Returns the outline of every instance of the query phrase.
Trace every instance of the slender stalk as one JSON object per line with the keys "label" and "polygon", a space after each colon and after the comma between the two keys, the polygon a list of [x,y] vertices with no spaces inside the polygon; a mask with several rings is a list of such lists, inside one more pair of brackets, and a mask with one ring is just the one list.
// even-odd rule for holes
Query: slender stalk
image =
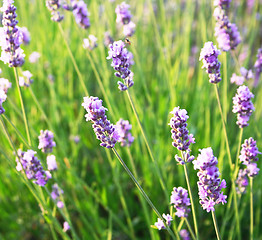
{"label": "slender stalk", "polygon": [[62,27],[61,23],[58,23],[59,29],[63,38],[67,49],[73,64],[76,72],[77,74],[84,91],[86,96],[90,95],[89,94],[86,86],[85,85],[84,80],[80,71],[77,64],[75,59],[73,55],[69,45],[66,39],[66,37]]}
{"label": "slender stalk", "polygon": [[198,240],[199,238],[199,236],[197,223],[195,209],[194,205],[193,198],[192,194],[189,180],[187,168],[185,163],[184,166],[183,164],[184,168],[185,176],[188,188],[189,195],[191,203],[192,211],[194,226],[196,237]]}
{"label": "slender stalk", "polygon": [[239,160],[239,157],[242,140],[243,134],[243,128],[241,128],[240,131],[239,137],[238,148],[236,158],[236,167],[234,175],[234,179],[238,178],[237,177],[238,172],[239,168],[238,164]]}
{"label": "slender stalk", "polygon": [[216,218],[215,213],[214,211],[211,211],[214,225],[217,237],[218,240],[222,240],[220,235],[217,222]]}
{"label": "slender stalk", "polygon": [[189,223],[187,218],[185,218],[185,221],[191,235],[193,239],[194,240],[196,240],[196,238],[191,227],[190,223]]}
{"label": "slender stalk", "polygon": [[29,130],[28,123],[26,116],[23,100],[20,87],[19,85],[18,76],[17,70],[18,69],[14,68],[14,71],[16,83],[19,95],[21,105],[23,116],[26,132],[29,145],[31,146],[31,142]]}
{"label": "slender stalk", "polygon": [[253,220],[254,219],[253,214],[253,177],[250,177],[250,240],[253,240],[253,229],[254,225]]}
{"label": "slender stalk", "polygon": [[157,172],[158,177],[162,188],[164,192],[167,202],[169,202],[169,199],[166,186],[165,186],[161,173],[158,165],[154,157],[150,146],[146,136],[140,120],[137,112],[133,101],[131,95],[129,94],[129,90],[126,90],[127,95],[134,113],[139,126],[147,148],[152,161]]}
{"label": "slender stalk", "polygon": [[143,189],[138,182],[129,169],[118,153],[115,148],[112,148],[112,150],[125,170],[128,174],[138,189],[141,193],[142,195],[148,203],[152,209],[156,214],[163,222],[169,234],[171,235],[172,239],[176,239],[174,234],[171,230],[170,228],[166,223],[162,216],[156,208]]}

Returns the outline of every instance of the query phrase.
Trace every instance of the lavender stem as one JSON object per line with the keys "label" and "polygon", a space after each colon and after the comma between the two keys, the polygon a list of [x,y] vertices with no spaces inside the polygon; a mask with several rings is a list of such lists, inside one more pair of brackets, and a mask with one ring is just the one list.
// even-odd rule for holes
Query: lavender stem
{"label": "lavender stem", "polygon": [[216,218],[215,213],[215,211],[211,211],[214,225],[217,237],[218,240],[222,240],[220,235],[218,227]]}

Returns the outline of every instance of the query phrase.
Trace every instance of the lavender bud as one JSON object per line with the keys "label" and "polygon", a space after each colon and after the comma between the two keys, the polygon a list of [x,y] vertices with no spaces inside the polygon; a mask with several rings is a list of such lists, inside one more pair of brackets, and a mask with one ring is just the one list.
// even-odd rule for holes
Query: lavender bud
{"label": "lavender bud", "polygon": [[56,144],[53,140],[54,136],[52,132],[48,130],[43,131],[42,129],[40,132],[40,136],[38,137],[39,141],[38,149],[42,149],[42,153],[43,152],[45,153],[52,152],[54,146],[55,148]]}
{"label": "lavender bud", "polygon": [[120,119],[116,124],[116,131],[118,131],[119,137],[118,143],[119,142],[120,142],[122,147],[126,146],[130,147],[134,140],[134,138],[131,133],[132,125],[128,123],[130,122],[127,120]]}
{"label": "lavender bud", "polygon": [[181,240],[190,240],[190,236],[188,231],[186,229],[182,229],[179,233],[181,238],[183,239]]}
{"label": "lavender bud", "polygon": [[87,6],[84,1],[80,0],[81,1],[72,1],[71,4],[72,2],[73,13],[75,17],[76,22],[81,28],[86,29],[90,27],[90,23],[89,18],[88,19],[89,13],[87,7]]}
{"label": "lavender bud", "polygon": [[188,213],[190,212],[190,208],[187,206],[190,206],[190,200],[188,197],[188,191],[185,189],[181,187],[176,188],[174,186],[171,197],[170,204],[174,204],[176,211],[175,215],[179,217],[188,217]]}

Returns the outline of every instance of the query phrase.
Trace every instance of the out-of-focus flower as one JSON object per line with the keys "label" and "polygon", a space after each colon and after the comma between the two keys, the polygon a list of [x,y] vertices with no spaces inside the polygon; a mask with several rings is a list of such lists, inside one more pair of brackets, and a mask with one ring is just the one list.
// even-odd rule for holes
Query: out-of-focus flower
{"label": "out-of-focus flower", "polygon": [[104,33],[104,44],[107,48],[110,44],[113,44],[114,40],[109,32],[108,31]]}
{"label": "out-of-focus flower", "polygon": [[105,115],[106,108],[102,106],[102,100],[96,97],[90,96],[92,97],[84,97],[84,101],[82,105],[88,113],[84,116],[86,117],[86,121],[90,121],[94,124],[92,126],[97,138],[97,139],[101,141],[100,146],[108,148],[113,148],[118,140],[119,138],[118,132],[115,130],[115,126],[112,124],[110,122],[107,118],[106,113]]}
{"label": "out-of-focus flower", "polygon": [[61,196],[64,192],[63,191],[58,185],[57,183],[56,183],[52,185],[52,190],[51,195],[52,199],[56,202],[58,208],[63,208],[64,206],[64,204],[62,200],[61,201]]}
{"label": "out-of-focus flower", "polygon": [[83,39],[83,47],[86,49],[92,50],[97,47],[97,38],[93,35],[89,35],[88,38]]}
{"label": "out-of-focus flower", "polygon": [[29,57],[29,61],[30,63],[34,63],[38,62],[38,61],[41,56],[42,55],[38,52],[35,51],[31,53]]}
{"label": "out-of-focus flower", "polygon": [[28,71],[24,71],[22,72],[23,76],[21,77],[19,77],[19,85],[22,87],[29,87],[33,82],[32,76],[33,76],[30,71],[26,70]]}
{"label": "out-of-focus flower", "polygon": [[165,226],[163,222],[160,218],[158,218],[156,223],[154,225],[159,229],[157,230],[165,229]]}
{"label": "out-of-focus flower", "polygon": [[24,63],[24,58],[25,56],[23,51],[20,47],[20,46],[22,42],[22,35],[21,30],[20,32],[17,26],[16,26],[18,22],[16,19],[17,15],[16,14],[16,8],[12,3],[14,2],[11,0],[7,0],[3,2],[3,5],[0,10],[3,12],[3,18],[2,22],[3,26],[0,30],[0,46],[2,49],[0,60],[4,62],[5,64],[9,64],[9,67],[15,67],[22,66]]}
{"label": "out-of-focus flower", "polygon": [[10,82],[9,81],[9,80],[4,78],[0,78],[0,89],[2,89],[5,93],[5,95],[8,91],[8,89],[12,87],[12,83]]}
{"label": "out-of-focus flower", "polygon": [[70,227],[68,223],[68,222],[65,221],[63,224],[63,231],[66,232],[70,229]]}
{"label": "out-of-focus flower", "polygon": [[181,240],[190,240],[190,236],[188,231],[186,229],[182,229],[181,231],[180,229],[179,235],[180,233],[180,237],[183,239]]}
{"label": "out-of-focus flower", "polygon": [[51,171],[57,170],[57,166],[56,159],[55,155],[48,155],[47,158],[47,162],[48,170]]}
{"label": "out-of-focus flower", "polygon": [[171,197],[170,204],[174,204],[176,211],[175,215],[179,217],[188,217],[188,213],[190,212],[190,208],[187,206],[190,206],[190,200],[188,197],[188,191],[185,189],[181,187],[176,188],[174,186]]}
{"label": "out-of-focus flower", "polygon": [[118,142],[120,142],[122,147],[126,146],[130,147],[134,140],[134,138],[131,133],[132,125],[128,123],[130,122],[127,120],[120,119],[115,126],[117,132],[118,130],[119,138]]}
{"label": "out-of-focus flower", "polygon": [[248,70],[243,67],[241,67],[240,70],[241,76],[237,76],[234,72],[230,80],[231,83],[234,83],[239,86],[243,84],[245,81],[246,80],[252,79],[254,77],[253,74],[252,70]]}
{"label": "out-of-focus flower", "polygon": [[248,185],[247,170],[245,169],[240,169],[238,175],[236,182],[237,188],[236,186],[236,190],[238,194],[242,194],[246,192],[246,189]]}
{"label": "out-of-focus flower", "polygon": [[57,22],[59,22],[63,20],[64,16],[59,14],[61,13],[58,11],[61,7],[60,0],[46,0],[46,5],[49,10],[50,12],[51,10],[51,16],[52,14],[51,20]]}
{"label": "out-of-focus flower", "polygon": [[124,2],[122,2],[119,6],[118,4],[115,10],[116,15],[117,14],[116,22],[118,23],[122,23],[123,25],[128,24],[131,20],[132,16],[129,10],[130,6],[131,5],[129,5]]}
{"label": "out-of-focus flower", "polygon": [[257,59],[254,65],[255,71],[255,78],[254,87],[257,87],[259,80],[260,75],[262,71],[262,48],[258,49]]}
{"label": "out-of-focus flower", "polygon": [[214,0],[214,6],[218,6],[223,9],[228,9],[230,6],[231,0]]}
{"label": "out-of-focus flower", "polygon": [[42,129],[40,132],[39,138],[38,136],[39,142],[38,149],[40,149],[45,153],[52,152],[54,146],[55,148],[56,144],[53,140],[54,138],[54,137],[53,133],[51,131],[47,130],[43,131]]}
{"label": "out-of-focus flower", "polygon": [[130,21],[129,23],[124,25],[123,28],[123,32],[125,36],[129,36],[130,37],[135,33],[135,29],[136,25],[134,22]]}
{"label": "out-of-focus flower", "polygon": [[205,68],[207,73],[208,73],[210,79],[209,80],[210,83],[214,83],[215,84],[221,81],[220,70],[220,63],[218,60],[218,55],[222,54],[221,53],[213,44],[213,42],[206,42],[201,50],[199,60],[201,61],[202,59],[203,64],[202,68]]}
{"label": "out-of-focus flower", "polygon": [[87,7],[87,6],[84,1],[80,0],[81,1],[76,1],[74,0],[70,3],[72,4],[73,12],[73,13],[75,17],[76,22],[81,28],[86,29],[90,27],[89,14]]}
{"label": "out-of-focus flower", "polygon": [[22,38],[23,44],[25,44],[26,45],[30,43],[30,33],[26,27],[23,27],[19,28],[19,32],[20,30],[22,34]]}
{"label": "out-of-focus flower", "polygon": [[5,111],[5,110],[2,105],[5,100],[6,100],[7,96],[4,90],[0,89],[0,115],[4,113]]}
{"label": "out-of-focus flower", "polygon": [[40,186],[45,186],[47,182],[51,177],[50,173],[44,170],[41,164],[41,163],[35,155],[36,153],[35,151],[31,150],[24,152],[19,149],[17,152],[19,158],[20,159],[16,158],[17,165],[16,167],[17,171],[21,171],[23,168],[25,172],[28,179],[33,179],[35,184],[39,185]]}
{"label": "out-of-focus flower", "polygon": [[199,149],[200,153],[197,158],[197,160],[193,161],[194,169],[198,169],[199,171],[197,175],[199,177],[198,186],[200,201],[201,206],[202,205],[203,209],[208,212],[215,211],[214,205],[221,203],[225,204],[227,196],[223,194],[222,189],[226,187],[226,182],[223,178],[222,182],[219,176],[220,174],[218,169],[216,166],[218,163],[217,158],[213,154],[213,150],[209,147],[210,148]]}
{"label": "out-of-focus flower", "polygon": [[254,96],[250,91],[248,87],[244,85],[238,88],[237,91],[236,95],[233,98],[233,113],[237,113],[237,125],[241,128],[245,127],[249,125],[248,122],[250,117],[252,113],[255,109],[251,100]]}

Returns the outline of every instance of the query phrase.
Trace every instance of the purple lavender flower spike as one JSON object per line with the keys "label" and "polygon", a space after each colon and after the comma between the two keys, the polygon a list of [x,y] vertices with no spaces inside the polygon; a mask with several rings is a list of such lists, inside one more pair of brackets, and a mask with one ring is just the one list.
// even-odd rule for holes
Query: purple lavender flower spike
{"label": "purple lavender flower spike", "polygon": [[233,98],[233,113],[237,113],[237,125],[241,128],[245,127],[249,125],[248,122],[250,117],[252,113],[255,109],[251,100],[254,96],[250,91],[248,87],[244,85],[238,88],[237,91],[236,95]]}
{"label": "purple lavender flower spike", "polygon": [[48,130],[43,131],[42,129],[40,132],[40,136],[38,137],[39,141],[38,149],[40,149],[45,153],[52,152],[53,148],[54,146],[55,148],[56,144],[53,140],[54,136],[52,132]]}
{"label": "purple lavender flower spike", "polygon": [[50,179],[51,178],[51,174],[43,169],[41,163],[35,155],[36,153],[35,151],[31,150],[24,152],[19,149],[17,152],[19,158],[20,159],[16,158],[17,165],[16,167],[17,171],[21,171],[23,168],[25,172],[28,179],[33,179],[35,184],[39,185],[40,186],[45,186],[49,178]]}
{"label": "purple lavender flower spike", "polygon": [[96,135],[97,139],[101,141],[100,146],[108,148],[113,148],[118,140],[119,138],[118,132],[116,130],[114,125],[110,123],[110,122],[107,118],[105,111],[107,111],[107,109],[102,106],[102,100],[96,97],[90,96],[92,97],[84,97],[84,101],[82,105],[88,113],[84,116],[86,117],[86,121],[90,121],[94,124],[92,126]]}
{"label": "purple lavender flower spike", "polygon": [[133,86],[134,82],[133,81],[133,74],[131,70],[130,71],[130,66],[134,64],[133,60],[133,56],[131,52],[127,52],[129,51],[125,48],[125,43],[121,40],[117,41],[113,42],[115,43],[109,45],[110,50],[108,51],[109,55],[106,59],[112,59],[112,63],[111,66],[116,70],[115,75],[117,77],[121,78],[125,82],[118,81],[119,88],[122,92]]}
{"label": "purple lavender flower spike", "polygon": [[7,96],[4,90],[2,89],[0,89],[0,115],[4,113],[5,111],[5,110],[2,105],[5,100],[6,100]]}
{"label": "purple lavender flower spike", "polygon": [[202,68],[206,68],[206,71],[209,75],[209,82],[215,84],[221,81],[220,70],[220,63],[218,60],[218,55],[222,54],[221,53],[213,44],[212,42],[206,42],[201,50],[199,60],[202,60],[203,64]]}
{"label": "purple lavender flower spike", "polygon": [[128,10],[130,7],[130,5],[129,5],[124,2],[122,2],[119,6],[118,4],[115,10],[116,15],[117,14],[116,22],[118,23],[122,23],[123,25],[128,24],[131,20],[132,16],[129,10]]}
{"label": "purple lavender flower spike", "polygon": [[249,177],[255,177],[255,176],[259,174],[257,173],[261,170],[258,168],[257,169],[257,164],[255,163],[251,163],[247,165],[247,173]]}
{"label": "purple lavender flower spike", "polygon": [[176,211],[175,215],[176,215],[179,217],[188,217],[188,213],[190,212],[190,208],[187,206],[190,206],[190,200],[188,197],[188,191],[185,189],[181,187],[176,188],[174,186],[171,197],[170,204],[174,204]]}
{"label": "purple lavender flower spike", "polygon": [[189,132],[187,128],[187,120],[189,117],[186,110],[184,109],[180,109],[180,107],[176,107],[169,113],[173,114],[173,116],[170,120],[169,124],[171,128],[172,139],[173,139],[172,145],[178,149],[180,151],[182,151],[183,157],[183,159],[177,155],[175,157],[176,161],[180,164],[182,165],[186,162],[191,162],[194,158],[194,156],[190,156],[191,149],[190,151],[189,147],[191,143],[195,143],[195,139],[193,136],[193,134],[189,134]]}
{"label": "purple lavender flower spike", "polygon": [[199,177],[198,186],[199,191],[200,203],[206,212],[215,211],[214,205],[221,203],[225,204],[227,196],[223,194],[222,189],[226,187],[226,182],[223,178],[222,182],[219,176],[220,174],[218,169],[216,166],[218,162],[216,157],[213,154],[213,150],[209,147],[210,148],[199,149],[200,153],[197,158],[197,160],[193,161],[194,169],[198,169],[200,171],[196,174]]}
{"label": "purple lavender flower spike", "polygon": [[71,1],[73,10],[73,13],[75,17],[76,22],[81,28],[86,29],[90,27],[90,23],[89,18],[88,19],[89,13],[87,7],[87,6],[84,1],[80,0],[81,1]]}
{"label": "purple lavender flower spike", "polygon": [[240,169],[238,175],[236,182],[237,188],[236,186],[236,190],[238,194],[242,194],[246,192],[246,189],[248,185],[247,170],[245,169]]}
{"label": "purple lavender flower spike", "polygon": [[128,123],[130,122],[127,120],[120,119],[116,124],[116,130],[117,130],[119,135],[119,139],[118,142],[120,142],[122,147],[126,146],[130,147],[134,140],[134,138],[131,133],[132,125]]}
{"label": "purple lavender flower spike", "polygon": [[51,10],[51,16],[52,14],[51,20],[57,22],[61,22],[63,20],[64,16],[59,14],[61,13],[58,11],[61,7],[60,0],[46,0],[46,6],[49,10],[50,12]]}
{"label": "purple lavender flower spike", "polygon": [[254,87],[257,87],[259,81],[259,77],[262,71],[262,48],[258,49],[257,59],[254,65],[255,71],[255,76]]}
{"label": "purple lavender flower spike", "polygon": [[4,62],[5,64],[9,64],[9,67],[15,67],[22,66],[24,62],[24,58],[25,56],[22,49],[21,50],[20,46],[22,42],[22,35],[21,30],[20,32],[17,26],[16,26],[18,22],[16,19],[17,15],[16,14],[16,8],[13,4],[13,0],[4,0],[2,8],[0,9],[3,13],[3,17],[2,22],[3,26],[0,30],[0,46],[2,49],[0,60]]}
{"label": "purple lavender flower spike", "polygon": [[183,239],[181,240],[190,240],[190,236],[188,231],[186,229],[182,229],[179,233],[181,238]]}
{"label": "purple lavender flower spike", "polygon": [[135,29],[136,25],[134,22],[130,21],[129,23],[124,25],[123,27],[123,31],[124,35],[130,37],[135,33]]}
{"label": "purple lavender flower spike", "polygon": [[30,42],[30,33],[26,27],[22,27],[18,29],[21,31],[22,35],[22,40],[23,44],[28,45]]}
{"label": "purple lavender flower spike", "polygon": [[231,0],[214,0],[214,6],[218,6],[222,8],[223,9],[228,9],[230,6]]}
{"label": "purple lavender flower spike", "polygon": [[22,72],[23,76],[19,77],[19,85],[22,87],[29,87],[33,82],[32,76],[33,76],[30,71],[26,70],[28,71],[24,71]]}
{"label": "purple lavender flower spike", "polygon": [[56,183],[52,185],[52,189],[51,196],[54,201],[56,201],[57,207],[59,208],[63,208],[64,206],[64,204],[62,200],[61,201],[61,196],[64,192],[63,191],[58,185],[57,183]]}
{"label": "purple lavender flower spike", "polygon": [[154,224],[158,229],[159,230],[165,229],[165,226],[163,222],[160,218],[158,218],[156,223]]}

